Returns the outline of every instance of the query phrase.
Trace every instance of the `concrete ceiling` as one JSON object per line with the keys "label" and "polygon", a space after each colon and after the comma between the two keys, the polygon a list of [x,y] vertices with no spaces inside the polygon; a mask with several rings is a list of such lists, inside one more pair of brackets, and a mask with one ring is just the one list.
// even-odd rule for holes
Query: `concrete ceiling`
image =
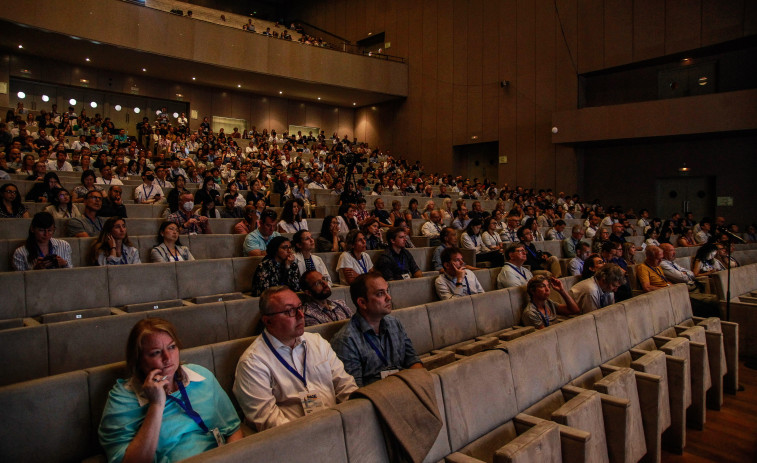
{"label": "concrete ceiling", "polygon": [[[109,70],[131,75],[156,78],[189,85],[196,85],[291,99],[316,102],[345,107],[357,107],[373,105],[399,99],[396,95],[369,92],[256,73],[209,65],[121,47],[34,28],[0,19],[0,27],[4,31],[0,36],[0,50],[13,55],[31,55],[81,66]],[[44,76],[34,76],[35,80],[44,80]],[[23,44],[23,49],[19,49],[19,44]]]}

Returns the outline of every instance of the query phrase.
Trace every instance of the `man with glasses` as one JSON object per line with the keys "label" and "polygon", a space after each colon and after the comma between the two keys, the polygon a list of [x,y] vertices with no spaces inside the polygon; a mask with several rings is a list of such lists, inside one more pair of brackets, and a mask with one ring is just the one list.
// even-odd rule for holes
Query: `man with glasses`
{"label": "man with glasses", "polygon": [[233,391],[248,423],[259,432],[333,406],[346,400],[357,387],[353,378],[346,373],[343,365],[328,343],[318,334],[304,332],[305,322],[305,310],[296,294],[285,286],[269,287],[260,297],[260,309],[264,330],[243,353],[237,365]]}
{"label": "man with glasses", "polygon": [[316,325],[350,318],[353,314],[353,310],[346,305],[345,301],[337,299],[328,299],[332,296],[332,291],[328,282],[321,273],[316,270],[308,270],[300,277],[300,287],[304,294],[308,296],[310,301],[302,305],[306,309],[305,316],[305,322],[306,326]]}
{"label": "man with glasses", "polygon": [[505,253],[506,262],[499,274],[497,278],[497,288],[501,289],[526,285],[534,276],[529,269],[523,266],[527,258],[527,252],[524,245],[520,242],[511,244],[506,248]]}
{"label": "man with glasses", "polygon": [[387,283],[380,273],[373,271],[358,276],[350,286],[350,292],[353,302],[358,309],[353,318],[338,331],[331,340],[331,344],[338,357],[343,362],[346,372],[353,376],[358,386],[368,385],[400,370],[411,368],[424,368],[414,348],[401,323],[391,315],[392,306]]}
{"label": "man with glasses", "polygon": [[69,219],[67,223],[67,236],[72,237],[97,237],[102,229],[104,222],[102,218],[96,214],[101,210],[103,197],[101,192],[97,190],[93,190],[88,192],[85,198],[85,208],[81,217]]}

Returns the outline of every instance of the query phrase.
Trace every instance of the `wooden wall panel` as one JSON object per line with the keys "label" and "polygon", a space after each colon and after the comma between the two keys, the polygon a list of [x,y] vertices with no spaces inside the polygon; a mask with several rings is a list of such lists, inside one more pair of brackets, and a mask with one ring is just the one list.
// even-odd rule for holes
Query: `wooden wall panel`
{"label": "wooden wall panel", "polygon": [[665,51],[665,3],[658,0],[634,0],[633,25],[634,23],[634,61],[639,61],[664,55]]}
{"label": "wooden wall panel", "polygon": [[322,113],[322,117],[321,128],[325,133],[328,139],[334,132],[338,130],[339,122],[339,108],[333,107],[325,107]]}
{"label": "wooden wall panel", "polygon": [[747,1],[744,8],[743,31],[744,36],[757,34],[757,2],[751,1]]}
{"label": "wooden wall panel", "polygon": [[516,22],[517,0],[504,0],[500,2],[496,1],[498,8],[497,15],[500,26],[498,47],[499,51],[499,75],[501,79],[510,81],[510,85],[502,90],[499,102],[498,115],[499,155],[507,157],[508,163],[499,164],[499,184],[508,183],[514,185],[517,180],[516,166],[517,162],[517,154],[516,104],[518,91],[517,68],[517,31]]}
{"label": "wooden wall panel", "polygon": [[[744,30],[744,20],[745,4],[744,0],[730,0],[725,2],[714,0],[702,0],[702,46],[706,46],[734,39],[741,37]],[[757,4],[751,0],[752,5]]]}
{"label": "wooden wall panel", "polygon": [[[422,88],[421,103],[423,108],[432,108],[436,105],[438,98],[437,86],[438,82],[437,68],[438,52],[437,31],[438,22],[437,5],[435,0],[424,0],[422,7],[422,20],[420,25],[422,36],[422,70],[421,74],[422,80]],[[429,164],[437,155],[437,118],[436,111],[422,110],[420,138],[422,143],[421,148],[421,159],[424,164]]]}
{"label": "wooden wall panel", "polygon": [[701,5],[701,0],[666,0],[665,25],[665,53],[670,54],[697,48],[701,46],[701,28],[702,24]]}
{"label": "wooden wall panel", "polygon": [[250,113],[251,99],[249,95],[243,94],[235,94],[231,100],[231,115],[230,117],[248,120],[249,121],[250,117]]}
{"label": "wooden wall panel", "polygon": [[304,102],[295,101],[287,100],[287,116],[285,122],[284,130],[288,130],[288,125],[292,124],[295,125],[305,125],[306,117],[306,106]]}
{"label": "wooden wall panel", "polygon": [[279,98],[270,98],[268,108],[268,126],[269,130],[276,130],[277,134],[283,133],[283,131],[287,130],[287,120],[288,122],[287,111],[288,107],[287,100]]}
{"label": "wooden wall panel", "polygon": [[577,65],[580,73],[601,69],[604,65],[604,0],[578,0],[578,16],[581,22],[581,26],[578,30],[578,56]]}
{"label": "wooden wall panel", "polygon": [[[535,80],[536,86],[534,96],[535,115],[534,154],[535,175],[538,181],[553,185],[555,176],[554,149],[550,135],[551,117],[555,104],[555,60],[556,50],[554,33],[556,24],[556,19],[554,15],[554,6],[552,0],[535,0]],[[550,31],[547,34],[541,31]]]}
{"label": "wooden wall panel", "polygon": [[633,60],[633,0],[605,0],[604,15],[604,67],[611,67],[629,63]]}
{"label": "wooden wall panel", "polygon": [[555,109],[576,108],[577,100],[577,70],[575,66],[575,61],[578,49],[577,42],[578,17],[576,4],[569,0],[558,0],[559,16],[555,29],[556,52],[555,61],[556,71],[555,75],[556,83],[556,96]]}
{"label": "wooden wall panel", "polygon": [[[306,108],[306,112],[305,123],[304,125],[312,127],[322,127],[322,114],[325,109],[325,107],[321,105],[309,104]],[[315,137],[319,134],[314,134]]]}
{"label": "wooden wall panel", "polygon": [[535,129],[534,125],[535,117],[535,33],[535,8],[532,0],[519,0],[517,6],[517,75],[516,126],[517,130],[516,179],[519,184],[528,185],[533,184],[534,179]]}
{"label": "wooden wall panel", "polygon": [[470,137],[476,136],[476,143],[482,137],[482,125],[483,97],[481,85],[482,81],[482,62],[483,58],[482,33],[482,4],[481,0],[471,0],[469,3],[467,21],[468,25],[467,44],[467,66],[468,70],[467,87],[468,98],[467,103],[467,117],[466,138],[472,141]]}

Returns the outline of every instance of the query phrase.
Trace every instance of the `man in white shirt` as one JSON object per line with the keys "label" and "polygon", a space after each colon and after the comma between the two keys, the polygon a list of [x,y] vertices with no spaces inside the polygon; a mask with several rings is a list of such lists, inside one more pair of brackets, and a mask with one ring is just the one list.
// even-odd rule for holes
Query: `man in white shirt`
{"label": "man in white shirt", "polygon": [[517,236],[517,231],[519,227],[519,219],[516,213],[509,213],[506,219],[506,226],[502,230],[500,234],[503,243],[515,243],[519,242],[519,238]]}
{"label": "man in white shirt", "polygon": [[576,247],[576,256],[569,261],[568,266],[568,275],[571,276],[580,275],[582,274],[585,261],[591,253],[591,244],[581,241]]}
{"label": "man in white shirt", "polygon": [[142,174],[143,184],[135,188],[134,192],[135,200],[138,204],[151,204],[160,201],[163,197],[163,192],[160,186],[154,184],[155,177],[153,171],[147,170]]}
{"label": "man in white shirt", "polygon": [[695,238],[697,244],[704,244],[708,242],[711,237],[710,231],[712,227],[712,222],[710,218],[704,218],[700,223],[699,231],[696,233]]}
{"label": "man in white shirt", "polygon": [[68,155],[63,151],[58,151],[56,154],[56,160],[48,161],[47,166],[47,171],[52,171],[73,172],[73,168],[71,164],[66,160]]}
{"label": "man in white shirt", "polygon": [[101,176],[96,179],[96,184],[113,185],[123,185],[122,181],[118,179],[113,177],[112,172],[112,167],[109,165],[105,165],[100,168],[100,172]]}
{"label": "man in white shirt", "polygon": [[697,281],[693,272],[675,263],[676,255],[675,247],[668,243],[664,243],[659,246],[663,253],[663,257],[659,265],[662,270],[666,280],[672,283],[686,283],[689,288],[689,296],[692,306],[692,311],[698,316],[720,316],[719,305],[719,298],[715,295],[702,293],[703,286]]}
{"label": "man in white shirt", "polygon": [[614,303],[614,293],[625,281],[624,271],[617,265],[608,263],[598,270],[593,277],[584,280],[574,285],[569,291],[571,296],[580,308],[582,313],[586,313],[603,308]]}
{"label": "man in white shirt", "polygon": [[435,280],[435,290],[440,300],[444,300],[459,297],[467,296],[484,292],[483,288],[475,275],[472,271],[467,269],[460,250],[456,248],[450,247],[443,250],[441,254],[441,259],[443,271]]}
{"label": "man in white shirt", "polygon": [[505,251],[506,262],[499,274],[497,280],[497,288],[500,289],[526,285],[533,275],[529,269],[523,266],[527,259],[527,252],[523,243],[513,243],[508,246]]}
{"label": "man in white shirt", "polygon": [[546,240],[557,240],[561,241],[565,240],[564,231],[566,227],[566,223],[563,219],[559,219],[554,222],[554,227],[548,230]]}
{"label": "man in white shirt", "polygon": [[601,221],[600,216],[594,215],[589,219],[589,223],[583,235],[587,238],[593,238],[597,234],[599,229],[599,225]]}
{"label": "man in white shirt", "polygon": [[436,210],[430,211],[430,220],[424,223],[421,228],[421,235],[433,239],[438,239],[440,234],[444,227],[444,225],[442,222],[441,214]]}
{"label": "man in white shirt", "polygon": [[303,307],[297,295],[287,287],[277,286],[264,291],[260,299],[260,310],[265,330],[248,348],[240,358],[237,366],[233,391],[247,421],[259,431],[271,428],[324,409],[332,407],[346,400],[357,387],[354,378],[345,372],[343,363],[336,355],[330,345],[318,334],[304,332],[305,321]]}

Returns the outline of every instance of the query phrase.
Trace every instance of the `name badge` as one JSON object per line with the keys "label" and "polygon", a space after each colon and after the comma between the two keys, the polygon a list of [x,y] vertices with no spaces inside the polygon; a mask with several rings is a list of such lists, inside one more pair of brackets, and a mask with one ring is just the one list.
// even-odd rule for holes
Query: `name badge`
{"label": "name badge", "polygon": [[317,393],[304,392],[299,395],[304,412],[306,416],[313,413],[318,411],[325,410],[326,408],[322,400]]}
{"label": "name badge", "polygon": [[381,379],[383,379],[389,376],[398,372],[399,372],[399,369],[391,369],[387,370],[380,371]]}
{"label": "name badge", "polygon": [[402,279],[406,280],[411,279],[411,275],[408,273],[404,273],[400,276],[402,276]]}
{"label": "name badge", "polygon": [[218,447],[220,447],[226,444],[225,438],[224,437],[220,432],[218,428],[214,428],[209,432],[211,432],[213,436],[217,443]]}

